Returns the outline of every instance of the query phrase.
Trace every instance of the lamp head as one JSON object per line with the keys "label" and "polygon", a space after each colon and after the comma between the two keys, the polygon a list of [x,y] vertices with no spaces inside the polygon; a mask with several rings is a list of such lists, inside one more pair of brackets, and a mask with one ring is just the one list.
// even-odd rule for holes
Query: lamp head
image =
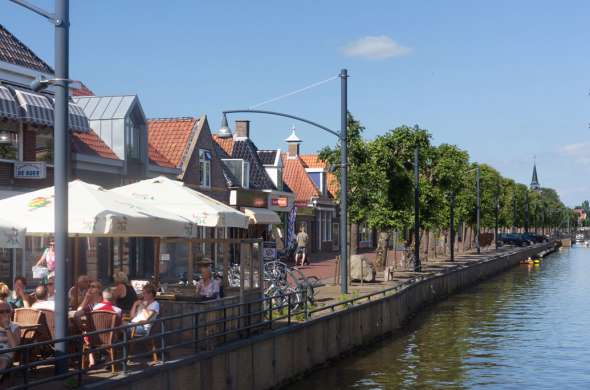
{"label": "lamp head", "polygon": [[41,76],[37,78],[31,82],[30,87],[33,91],[38,92],[43,90],[47,88],[49,84],[49,80],[48,80]]}

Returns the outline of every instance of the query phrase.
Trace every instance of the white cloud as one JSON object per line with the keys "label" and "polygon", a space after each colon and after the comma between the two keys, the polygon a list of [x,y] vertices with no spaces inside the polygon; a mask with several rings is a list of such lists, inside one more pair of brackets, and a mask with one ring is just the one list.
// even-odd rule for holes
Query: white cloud
{"label": "white cloud", "polygon": [[366,36],[352,42],[345,46],[343,49],[344,54],[348,56],[365,58],[370,59],[383,59],[393,57],[399,57],[407,55],[411,53],[412,49],[399,44],[386,35],[381,35],[379,36]]}
{"label": "white cloud", "polygon": [[576,162],[581,163],[585,165],[590,165],[590,142],[583,142],[579,143],[571,144],[562,146],[560,149],[561,154],[571,158],[575,160]]}

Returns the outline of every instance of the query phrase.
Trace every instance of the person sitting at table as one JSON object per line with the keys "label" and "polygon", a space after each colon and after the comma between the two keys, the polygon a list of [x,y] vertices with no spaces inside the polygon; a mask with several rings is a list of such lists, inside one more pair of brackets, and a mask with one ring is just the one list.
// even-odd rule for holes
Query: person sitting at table
{"label": "person sitting at table", "polygon": [[16,347],[20,344],[20,330],[17,324],[13,323],[11,320],[12,310],[9,304],[5,302],[0,302],[0,370],[8,368],[11,366],[14,358],[14,352],[2,352],[3,350]]}
{"label": "person sitting at table", "polygon": [[144,336],[149,334],[152,324],[147,322],[154,319],[160,313],[160,305],[155,299],[156,293],[157,291],[154,285],[148,283],[143,288],[143,299],[136,301],[131,310],[131,323],[139,324],[135,328],[135,335],[140,336]]}
{"label": "person sitting at table", "polygon": [[210,299],[215,299],[219,298],[220,288],[220,281],[212,277],[212,274],[210,266],[211,262],[202,262],[200,266],[201,279],[197,282],[196,289],[196,293],[197,297],[201,298]]}
{"label": "person sitting at table", "polygon": [[51,273],[48,277],[46,285],[48,290],[48,295],[47,300],[52,301],[56,300],[55,299],[55,277],[54,273]]}
{"label": "person sitting at table", "polygon": [[77,308],[77,311],[89,312],[93,310],[94,306],[102,301],[101,293],[102,287],[101,283],[97,281],[92,281],[81,302]]}
{"label": "person sitting at table", "polygon": [[77,307],[89,289],[90,285],[90,278],[86,275],[80,275],[77,280],[76,284],[70,288],[68,292],[69,306],[72,307]]}
{"label": "person sitting at table", "polygon": [[111,288],[107,288],[102,291],[102,301],[94,305],[93,310],[109,311],[117,314],[121,319],[122,315],[122,309],[114,304],[114,296],[113,292]]}
{"label": "person sitting at table", "polygon": [[16,276],[14,283],[14,288],[7,299],[7,301],[13,309],[20,308],[29,308],[32,303],[32,298],[25,292],[26,286],[26,279],[22,276]]}
{"label": "person sitting at table", "polygon": [[115,285],[113,293],[115,298],[115,302],[116,306],[127,312],[130,311],[133,305],[137,300],[137,295],[133,287],[129,283],[127,276],[123,271],[118,271],[114,277]]}
{"label": "person sitting at table", "polygon": [[0,282],[0,302],[7,302],[7,300],[10,294],[10,290],[7,284]]}
{"label": "person sitting at table", "polygon": [[50,310],[55,311],[55,301],[48,300],[48,287],[45,285],[38,285],[35,290],[36,301],[33,303],[32,308],[37,310],[39,309]]}

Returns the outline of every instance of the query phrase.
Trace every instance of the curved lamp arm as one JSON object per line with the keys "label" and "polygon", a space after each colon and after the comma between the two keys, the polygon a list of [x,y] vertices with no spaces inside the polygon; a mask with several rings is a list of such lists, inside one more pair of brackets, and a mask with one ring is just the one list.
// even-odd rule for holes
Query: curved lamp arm
{"label": "curved lamp arm", "polygon": [[312,121],[296,116],[288,114],[278,112],[263,110],[241,109],[236,110],[226,110],[222,112],[224,117],[228,114],[235,113],[252,113],[273,115],[278,116],[285,117],[297,120],[311,125],[321,129],[339,138],[341,138],[340,134],[326,127]]}

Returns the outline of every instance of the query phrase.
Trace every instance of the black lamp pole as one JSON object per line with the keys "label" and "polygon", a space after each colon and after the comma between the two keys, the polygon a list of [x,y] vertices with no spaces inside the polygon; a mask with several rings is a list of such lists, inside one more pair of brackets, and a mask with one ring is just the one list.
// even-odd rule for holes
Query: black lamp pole
{"label": "black lamp pole", "polygon": [[450,198],[450,261],[453,262],[454,260],[454,252],[455,232],[454,214],[455,202],[455,193],[451,191]]}
{"label": "black lamp pole", "polygon": [[[61,339],[67,336],[68,314],[67,285],[68,219],[68,167],[69,143],[68,123],[69,75],[69,0],[55,0],[55,12],[51,13],[24,0],[10,0],[13,2],[49,20],[55,26],[54,39],[55,61],[55,78],[51,83],[57,87],[55,93],[54,116],[54,193],[55,197],[54,232],[56,268],[55,283],[55,339]],[[66,342],[55,342],[55,348],[57,360],[55,367],[57,373],[64,373],[67,369],[67,360],[59,358],[67,353]]]}
{"label": "black lamp pole", "polygon": [[477,254],[481,254],[480,241],[479,237],[480,235],[480,214],[481,210],[480,187],[480,167],[478,163],[476,171],[476,187],[477,193],[476,216],[476,244]]}
{"label": "black lamp pole", "polygon": [[421,272],[420,251],[420,231],[419,198],[420,194],[419,177],[419,147],[415,147],[415,152],[414,166],[415,182],[415,219],[414,223],[415,245],[415,253],[414,272]]}
{"label": "black lamp pole", "polygon": [[525,195],[525,224],[524,229],[525,227],[525,233],[528,233],[529,229],[529,207],[528,190],[526,190]]}
{"label": "black lamp pole", "polygon": [[499,212],[500,204],[499,206],[500,188],[499,182],[498,180],[496,187],[496,194],[495,215],[495,230],[494,234],[495,244],[495,248],[497,251],[498,247],[498,238],[499,218]]}

